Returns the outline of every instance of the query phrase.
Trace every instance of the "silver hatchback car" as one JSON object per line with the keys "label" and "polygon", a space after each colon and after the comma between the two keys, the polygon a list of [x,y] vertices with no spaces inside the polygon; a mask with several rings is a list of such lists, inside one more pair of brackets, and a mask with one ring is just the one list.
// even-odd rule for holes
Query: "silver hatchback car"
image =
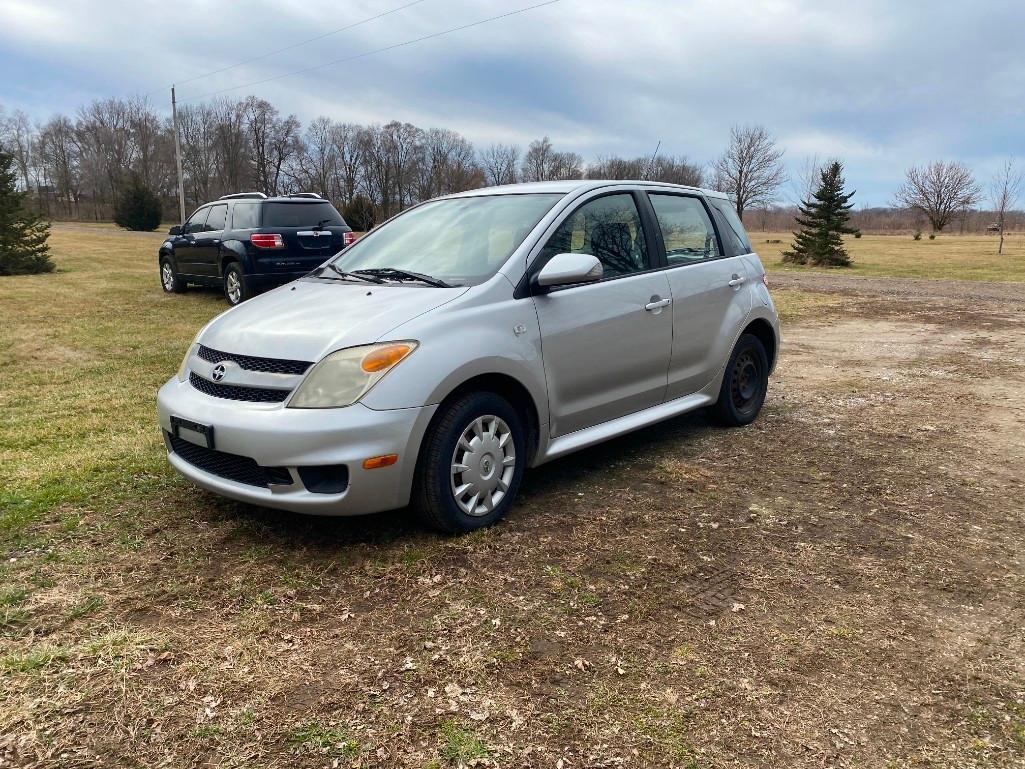
{"label": "silver hatchback car", "polygon": [[438,198],[402,212],[303,278],[226,311],[201,329],[174,377],[158,391],[158,411],[171,465],[201,487],[244,502],[305,513],[352,516],[414,505],[431,524],[448,532],[464,532],[492,524],[509,511],[525,469],[688,411],[709,406],[725,425],[749,424],[760,411],[778,351],[778,321],[760,261],[731,205],[721,193],[660,183],[609,181],[565,181],[490,188]]}

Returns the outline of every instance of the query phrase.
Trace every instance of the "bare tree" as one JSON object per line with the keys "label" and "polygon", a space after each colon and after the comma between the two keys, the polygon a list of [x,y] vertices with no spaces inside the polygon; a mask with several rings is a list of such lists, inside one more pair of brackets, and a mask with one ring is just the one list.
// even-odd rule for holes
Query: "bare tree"
{"label": "bare tree", "polygon": [[793,202],[798,205],[810,200],[821,179],[821,174],[824,164],[818,154],[806,157],[796,176],[792,181],[791,187],[795,198]]}
{"label": "bare tree", "polygon": [[546,181],[579,178],[583,175],[583,161],[580,155],[570,152],[563,152],[555,151],[549,137],[546,136],[531,143],[524,158],[521,170],[521,180],[526,181]]}
{"label": "bare tree", "polygon": [[492,144],[480,154],[479,162],[487,185],[494,186],[516,183],[517,178],[517,167],[519,160],[520,151],[518,147],[499,144]]}
{"label": "bare tree", "polygon": [[713,164],[713,183],[716,189],[733,197],[738,216],[742,219],[745,211],[750,208],[769,205],[773,200],[780,185],[786,181],[787,177],[781,161],[784,151],[777,148],[775,142],[762,126],[733,126],[731,130],[730,142],[726,150]]}
{"label": "bare tree", "polygon": [[935,232],[939,232],[952,221],[954,216],[979,201],[981,194],[970,170],[961,163],[955,162],[936,161],[921,167],[912,167],[907,170],[905,181],[895,194],[895,205],[919,212],[927,218]]}
{"label": "bare tree", "polygon": [[1014,158],[1007,159],[1001,169],[992,181],[990,193],[997,219],[996,224],[998,228],[999,236],[998,254],[1002,254],[1007,213],[1016,206],[1023,179],[1023,172],[1015,167]]}

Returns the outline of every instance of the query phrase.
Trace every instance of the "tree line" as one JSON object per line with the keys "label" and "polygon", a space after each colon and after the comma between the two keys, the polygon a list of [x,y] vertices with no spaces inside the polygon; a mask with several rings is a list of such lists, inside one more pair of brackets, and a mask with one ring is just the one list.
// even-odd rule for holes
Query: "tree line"
{"label": "tree line", "polygon": [[[809,158],[797,179],[789,179],[783,164],[784,151],[761,126],[734,126],[722,153],[705,168],[683,156],[624,157],[602,156],[587,161],[578,153],[557,149],[546,135],[524,148],[500,143],[478,148],[458,132],[444,128],[423,128],[406,122],[366,125],[318,117],[304,126],[294,114],[284,115],[266,100],[251,96],[241,99],[224,98],[179,108],[179,126],[186,205],[190,209],[226,193],[256,190],[272,195],[312,190],[334,201],[356,228],[364,229],[411,205],[442,194],[498,184],[580,178],[643,179],[714,188],[728,193],[748,226],[787,230],[825,164]],[[0,111],[0,146],[12,155],[20,188],[28,193],[26,204],[46,217],[110,220],[123,190],[145,188],[159,196],[167,219],[177,219],[174,135],[170,118],[159,116],[144,99],[98,99],[75,112],[34,124],[24,113]],[[1010,162],[987,196],[966,166],[956,162],[940,161],[909,169],[890,206],[850,212],[861,229],[909,230],[928,226],[939,232],[953,224],[962,230],[1009,229],[1022,223],[1015,209],[1022,176]],[[795,184],[790,205],[780,205],[788,182]],[[977,209],[984,201],[993,204],[984,214]]]}

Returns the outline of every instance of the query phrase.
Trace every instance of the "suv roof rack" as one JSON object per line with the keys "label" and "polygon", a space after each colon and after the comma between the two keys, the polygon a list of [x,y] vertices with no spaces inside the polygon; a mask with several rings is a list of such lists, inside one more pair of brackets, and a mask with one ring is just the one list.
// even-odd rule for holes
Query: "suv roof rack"
{"label": "suv roof rack", "polygon": [[310,198],[321,199],[323,198],[320,194],[313,192],[300,192],[298,193],[292,193],[286,196],[289,197]]}
{"label": "suv roof rack", "polygon": [[219,200],[234,199],[266,199],[267,195],[261,192],[247,192],[243,193],[237,193],[220,196]]}

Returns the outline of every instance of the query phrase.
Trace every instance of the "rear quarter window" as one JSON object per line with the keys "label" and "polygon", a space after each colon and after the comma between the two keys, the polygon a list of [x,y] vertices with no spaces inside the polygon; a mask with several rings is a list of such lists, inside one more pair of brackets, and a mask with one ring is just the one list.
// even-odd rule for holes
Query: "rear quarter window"
{"label": "rear quarter window", "polygon": [[241,202],[235,203],[232,215],[232,225],[233,229],[248,229],[260,227],[260,207],[259,203]]}
{"label": "rear quarter window", "polygon": [[733,256],[752,253],[752,248],[745,229],[734,208],[727,199],[707,197],[706,199],[714,215],[726,251],[728,256]]}
{"label": "rear quarter window", "polygon": [[345,222],[340,215],[330,203],[325,202],[275,202],[263,204],[263,227],[314,227],[320,222],[327,226],[344,226]]}

